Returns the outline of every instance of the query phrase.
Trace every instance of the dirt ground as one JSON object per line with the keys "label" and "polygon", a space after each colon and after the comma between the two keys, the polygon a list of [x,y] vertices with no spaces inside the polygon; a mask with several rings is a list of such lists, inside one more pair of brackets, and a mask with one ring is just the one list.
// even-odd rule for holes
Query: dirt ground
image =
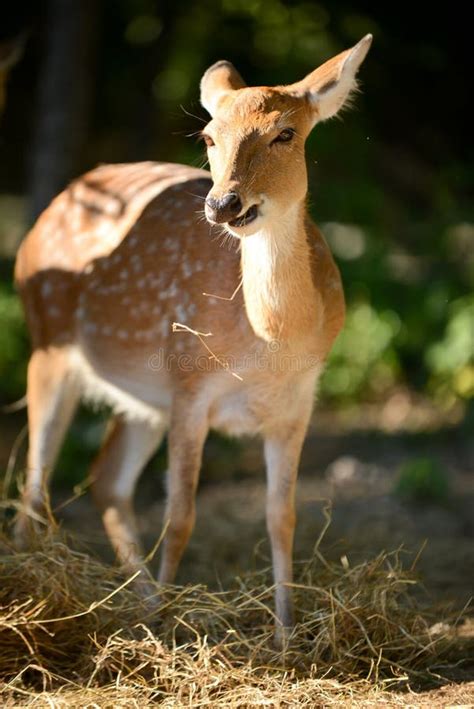
{"label": "dirt ground", "polygon": [[[400,428],[387,432],[368,416],[348,426],[322,414],[316,417],[303,451],[297,497],[298,523],[295,550],[296,561],[308,558],[325,522],[325,508],[331,507],[331,523],[320,547],[327,558],[338,559],[346,555],[350,563],[366,559],[382,550],[393,550],[402,545],[406,552],[406,565],[410,566],[421,549],[416,568],[426,590],[423,601],[428,604],[447,603],[460,610],[465,607],[474,591],[474,443],[459,426],[445,427],[426,433]],[[264,507],[265,483],[260,445],[255,440],[228,444],[212,437],[206,447],[198,501],[198,514],[196,528],[180,570],[178,582],[206,582],[211,587],[225,586],[235,575],[269,564],[269,550],[265,533]],[[395,496],[394,489],[400,465],[405,461],[428,455],[439,461],[449,474],[449,497],[442,503],[408,503]],[[147,470],[140,481],[136,502],[140,527],[146,550],[151,549],[160,533],[164,500],[164,463],[162,454]],[[61,506],[57,516],[65,527],[74,531],[101,556],[111,559],[111,553],[102,531],[100,520],[87,494],[62,507],[71,492],[53,489],[53,506]],[[474,657],[466,657],[452,672],[452,683],[405,699],[407,706],[474,706]],[[474,637],[474,624],[467,624],[463,632]],[[3,439],[4,449],[11,443],[12,430]]]}
{"label": "dirt ground", "polygon": [[[309,555],[325,521],[324,508],[330,503],[332,520],[323,543],[324,553],[333,559],[345,555],[356,561],[378,552],[403,546],[407,552],[407,564],[411,565],[414,555],[424,546],[416,566],[430,596],[435,600],[450,601],[462,608],[474,591],[474,444],[454,429],[431,434],[394,433],[390,436],[374,429],[348,433],[324,430],[316,421],[306,441],[301,462],[297,498],[298,521],[295,552],[295,559],[304,559]],[[248,569],[269,562],[264,516],[265,482],[261,447],[258,441],[250,440],[229,445],[212,438],[206,447],[198,499],[197,525],[180,571],[180,582],[206,582],[210,585],[223,584]],[[427,455],[440,461],[449,475],[450,495],[444,503],[406,503],[393,493],[400,465],[405,461]],[[146,549],[152,548],[160,532],[164,505],[164,464],[161,460],[150,465],[139,484],[136,502],[141,533]],[[57,516],[68,527],[78,532],[104,556],[111,558],[98,516],[87,494],[60,509]],[[71,493],[61,490],[53,496],[53,504],[62,504]]]}

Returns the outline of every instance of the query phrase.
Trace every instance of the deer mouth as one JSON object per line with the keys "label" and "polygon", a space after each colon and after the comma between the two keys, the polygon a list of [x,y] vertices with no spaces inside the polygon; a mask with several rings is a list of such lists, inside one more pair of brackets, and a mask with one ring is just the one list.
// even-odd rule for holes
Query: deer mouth
{"label": "deer mouth", "polygon": [[240,227],[245,226],[249,224],[255,220],[258,216],[258,205],[253,205],[241,216],[233,220],[228,222],[229,226],[234,227]]}

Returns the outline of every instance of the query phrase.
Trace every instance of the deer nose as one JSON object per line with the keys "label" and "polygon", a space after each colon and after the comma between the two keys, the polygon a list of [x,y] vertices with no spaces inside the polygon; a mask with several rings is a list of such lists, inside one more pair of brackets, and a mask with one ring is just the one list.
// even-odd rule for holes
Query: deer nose
{"label": "deer nose", "polygon": [[222,223],[230,221],[238,215],[242,209],[242,203],[239,196],[236,192],[229,192],[221,198],[217,199],[209,195],[206,199],[205,206],[206,216],[208,220],[214,223]]}

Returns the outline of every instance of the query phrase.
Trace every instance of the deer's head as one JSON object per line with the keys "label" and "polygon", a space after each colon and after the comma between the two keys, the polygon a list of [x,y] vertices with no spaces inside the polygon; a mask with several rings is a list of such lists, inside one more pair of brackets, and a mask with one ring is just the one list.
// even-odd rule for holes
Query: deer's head
{"label": "deer's head", "polygon": [[281,220],[290,209],[302,204],[307,191],[307,178],[304,150],[304,143],[312,128],[319,122],[336,115],[348,101],[356,86],[356,74],[370,47],[372,36],[367,34],[358,44],[328,61],[297,83],[286,86],[268,87],[247,87],[237,70],[228,61],[219,61],[207,70],[201,81],[201,103],[213,118],[203,131],[214,185],[206,199],[206,216],[209,222],[225,224],[228,230],[239,237],[254,233],[273,220]]}

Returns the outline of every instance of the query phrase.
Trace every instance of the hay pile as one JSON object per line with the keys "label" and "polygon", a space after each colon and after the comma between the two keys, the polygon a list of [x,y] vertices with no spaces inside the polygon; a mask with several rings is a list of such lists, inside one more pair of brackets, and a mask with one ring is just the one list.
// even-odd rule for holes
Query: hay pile
{"label": "hay pile", "polygon": [[[142,601],[119,571],[71,547],[66,541],[45,537],[31,553],[19,553],[6,549],[0,557],[0,695],[3,706],[56,706],[142,707],[155,702],[165,707],[332,706],[355,701],[359,695],[381,701],[390,684],[426,676],[431,665],[439,666],[453,641],[453,627],[419,610],[410,591],[414,579],[402,570],[398,553],[380,555],[371,561],[352,567],[344,557],[340,564],[328,564],[316,548],[313,559],[297,568],[295,591],[298,622],[285,654],[273,647],[272,589],[268,586],[270,570],[236,581],[234,588],[224,592],[210,592],[203,586],[156,589],[159,611]],[[391,695],[391,707],[399,702]]]}

